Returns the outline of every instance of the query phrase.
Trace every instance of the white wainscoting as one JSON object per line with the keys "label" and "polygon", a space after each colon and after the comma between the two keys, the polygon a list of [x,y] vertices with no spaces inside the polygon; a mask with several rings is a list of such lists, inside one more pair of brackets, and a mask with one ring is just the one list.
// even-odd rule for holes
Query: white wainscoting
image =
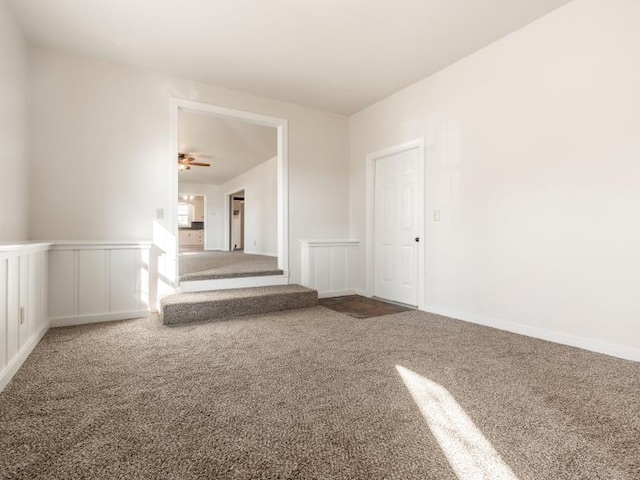
{"label": "white wainscoting", "polygon": [[52,327],[58,327],[106,321],[134,318],[149,315],[150,289],[149,277],[151,243],[141,242],[56,242],[49,255],[49,317]]}
{"label": "white wainscoting", "polygon": [[359,240],[301,240],[301,284],[317,290],[320,298],[360,293],[354,287],[353,279],[355,255],[359,246]]}
{"label": "white wainscoting", "polygon": [[47,312],[47,252],[52,244],[46,243],[27,243],[15,245],[0,245],[0,391],[5,387],[47,331],[49,327]]}

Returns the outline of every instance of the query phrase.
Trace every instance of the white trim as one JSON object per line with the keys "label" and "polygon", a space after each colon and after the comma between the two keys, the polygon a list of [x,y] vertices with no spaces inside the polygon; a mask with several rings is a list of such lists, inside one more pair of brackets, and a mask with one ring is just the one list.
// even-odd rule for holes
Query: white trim
{"label": "white trim", "polygon": [[321,247],[344,246],[355,246],[359,245],[359,240],[352,239],[342,240],[308,240],[299,240],[299,243],[311,247]]}
{"label": "white trim", "polygon": [[27,253],[36,253],[49,250],[53,243],[47,242],[42,243],[42,242],[33,243],[29,242],[19,242],[15,243],[0,244],[0,257],[5,258],[8,256],[21,255]]}
{"label": "white trim", "polygon": [[248,288],[261,286],[286,285],[289,283],[289,277],[286,272],[282,275],[271,275],[248,277],[241,277],[204,280],[184,281],[180,282],[178,292],[183,293],[211,290],[217,290],[237,288]]}
{"label": "white trim", "polygon": [[[172,203],[174,211],[169,213],[169,230],[177,237],[178,232],[175,212],[177,207],[178,173],[176,166],[176,160],[178,153],[178,115],[180,110],[198,113],[203,113],[222,118],[229,118],[250,123],[277,128],[277,172],[278,192],[277,196],[278,208],[277,232],[278,256],[278,269],[289,272],[289,195],[288,172],[288,120],[272,116],[183,99],[171,98],[170,102],[171,118],[171,142],[170,155],[168,159],[168,168],[170,172]],[[175,251],[175,257],[177,262],[179,252]],[[176,242],[176,250],[178,250],[178,242]],[[169,279],[176,282],[178,279]]]}
{"label": "white trim", "polygon": [[134,249],[147,250],[151,248],[153,242],[133,242],[111,241],[67,241],[57,242],[57,241],[52,245],[51,250],[106,250],[129,249]]}
{"label": "white trim", "polygon": [[6,387],[25,361],[48,331],[50,327],[48,323],[41,327],[39,331],[21,348],[19,352],[7,365],[0,373],[0,393]]}
{"label": "white trim", "polygon": [[277,257],[277,253],[273,253],[254,251],[250,251],[244,250],[243,252],[244,254],[253,255],[257,255],[273,257]]}
{"label": "white trim", "polygon": [[343,296],[358,295],[359,291],[354,289],[350,289],[348,290],[330,291],[322,292],[318,292],[318,298],[323,298],[338,297]]}
{"label": "white trim", "polygon": [[150,315],[150,310],[141,310],[139,311],[123,312],[91,315],[67,317],[53,318],[50,319],[51,325],[52,328],[56,328],[89,324],[112,321],[132,319],[146,317]]}
{"label": "white trim", "polygon": [[370,297],[374,296],[374,229],[375,213],[374,209],[375,199],[375,161],[379,159],[414,149],[418,149],[418,203],[417,207],[418,225],[418,235],[420,239],[418,246],[418,308],[422,310],[425,303],[426,287],[426,223],[424,218],[426,195],[425,187],[426,183],[426,172],[425,141],[423,136],[418,139],[371,153],[366,156],[366,215],[365,219],[366,227],[365,254],[365,278],[366,284],[365,288],[366,296]]}
{"label": "white trim", "polygon": [[430,305],[420,309],[426,312],[432,313],[467,322],[486,326],[506,331],[552,342],[579,348],[590,351],[604,354],[632,361],[640,362],[640,349],[626,347],[555,331],[493,318]]}

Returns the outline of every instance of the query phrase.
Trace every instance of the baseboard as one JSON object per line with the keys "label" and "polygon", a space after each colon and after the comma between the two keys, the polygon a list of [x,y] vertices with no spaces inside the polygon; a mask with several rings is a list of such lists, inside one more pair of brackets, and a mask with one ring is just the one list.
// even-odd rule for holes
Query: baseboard
{"label": "baseboard", "polygon": [[358,290],[339,290],[335,291],[332,291],[318,292],[318,297],[321,298],[337,297],[344,296],[354,295],[358,294]]}
{"label": "baseboard", "polygon": [[244,250],[243,254],[244,253],[246,254],[257,255],[273,257],[277,257],[277,253],[271,253],[255,251],[250,251]]}
{"label": "baseboard", "polygon": [[536,327],[500,320],[493,319],[488,317],[456,311],[449,309],[432,306],[426,306],[420,310],[468,322],[482,325],[510,332],[557,343],[632,361],[640,362],[640,350],[599,341]]}
{"label": "baseboard", "polygon": [[142,310],[140,311],[120,312],[116,313],[100,314],[80,316],[55,318],[50,319],[51,327],[55,328],[88,324],[112,321],[123,320],[145,317],[150,314],[150,310]]}
{"label": "baseboard", "polygon": [[22,365],[50,328],[50,324],[46,324],[25,344],[21,350],[0,373],[0,392],[3,391],[6,386],[17,372]]}

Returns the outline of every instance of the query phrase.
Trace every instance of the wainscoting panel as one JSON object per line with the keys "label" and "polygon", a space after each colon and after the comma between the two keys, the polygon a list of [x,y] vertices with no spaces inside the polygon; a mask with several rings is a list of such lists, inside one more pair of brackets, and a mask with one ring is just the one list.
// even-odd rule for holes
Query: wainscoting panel
{"label": "wainscoting panel", "polygon": [[89,250],[79,250],[77,270],[78,274],[78,314],[81,316],[94,315],[109,312],[109,303],[107,287],[107,272],[109,264],[109,250],[102,250],[93,249]]}
{"label": "wainscoting panel", "polygon": [[76,310],[76,278],[74,274],[76,270],[75,265],[75,255],[74,251],[68,250],[58,250],[49,254],[49,276],[51,280],[49,283],[49,318],[56,318],[64,316],[66,312],[72,312]]}
{"label": "wainscoting panel", "polygon": [[84,242],[56,243],[50,254],[49,270],[50,288],[50,313],[51,325],[55,327],[139,317],[149,314],[149,259],[150,243]]}
{"label": "wainscoting panel", "polygon": [[51,244],[45,243],[32,243],[34,244],[0,245],[0,391],[4,388],[49,328],[47,312],[47,256]]}
{"label": "wainscoting panel", "polygon": [[110,305],[111,311],[118,312],[135,311],[141,309],[140,302],[143,292],[140,291],[138,283],[147,273],[140,263],[140,250],[125,250],[114,250],[110,252]]}
{"label": "wainscoting panel", "polygon": [[320,297],[347,295],[356,293],[351,280],[353,272],[353,265],[359,244],[358,240],[302,240],[301,245],[302,270],[301,275],[303,285],[317,290]]}
{"label": "wainscoting panel", "polygon": [[20,300],[19,296],[20,284],[20,270],[19,268],[21,257],[23,258],[27,255],[22,255],[18,256],[13,256],[8,258],[7,279],[8,280],[6,293],[7,299],[7,351],[8,359],[12,359],[16,357],[19,350],[19,334],[20,328],[19,324],[20,308]]}
{"label": "wainscoting panel", "polygon": [[4,372],[8,362],[8,354],[7,350],[8,344],[8,330],[7,307],[7,283],[8,277],[7,273],[8,267],[8,262],[6,258],[0,258],[0,339],[3,339],[0,342],[0,372]]}

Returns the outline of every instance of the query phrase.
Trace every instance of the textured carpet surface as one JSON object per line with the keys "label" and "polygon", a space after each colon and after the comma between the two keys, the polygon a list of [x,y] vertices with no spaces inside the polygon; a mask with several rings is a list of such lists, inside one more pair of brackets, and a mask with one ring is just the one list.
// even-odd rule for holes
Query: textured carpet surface
{"label": "textured carpet surface", "polygon": [[253,276],[274,275],[279,275],[283,273],[277,266],[277,258],[268,256],[248,254],[241,252],[203,251],[184,251],[179,254],[179,276],[181,281],[186,281]]}
{"label": "textured carpet surface", "polygon": [[160,301],[161,316],[164,324],[174,324],[222,319],[235,316],[256,314],[318,306],[318,294],[316,290],[293,284],[285,285],[268,286],[174,294],[165,297]]}
{"label": "textured carpet surface", "polygon": [[[630,362],[415,311],[357,320],[319,306],[308,309],[170,328],[162,326],[157,317],[51,330],[0,396],[0,478],[51,479],[154,478],[165,479],[220,478],[243,479],[307,478],[375,479],[381,478],[453,480],[456,476],[395,366],[401,366],[445,387],[520,480],[606,479],[637,480],[640,476],[640,364]],[[461,450],[475,446],[458,441]]]}
{"label": "textured carpet surface", "polygon": [[346,296],[325,298],[320,299],[318,303],[322,306],[339,312],[354,318],[368,318],[414,310],[413,308],[403,306],[374,298],[369,298],[358,295],[350,295]]}

